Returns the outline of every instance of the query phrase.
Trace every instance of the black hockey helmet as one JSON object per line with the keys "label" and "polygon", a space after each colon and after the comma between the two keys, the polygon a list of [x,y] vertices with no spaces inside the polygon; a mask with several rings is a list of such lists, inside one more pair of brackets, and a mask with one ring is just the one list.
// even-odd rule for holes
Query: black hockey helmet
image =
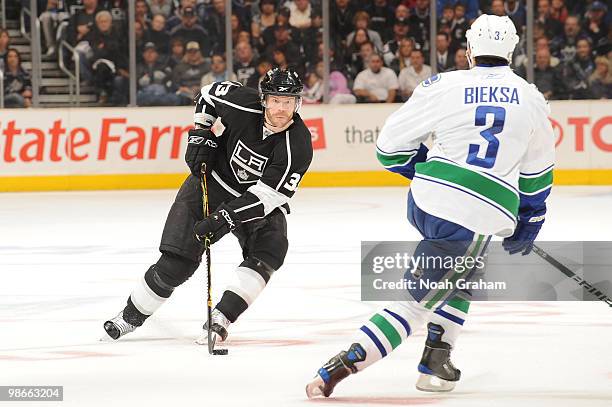
{"label": "black hockey helmet", "polygon": [[267,95],[290,96],[300,97],[303,89],[303,85],[297,72],[289,68],[285,70],[278,68],[273,68],[267,72],[263,80],[261,81],[260,88],[262,99]]}

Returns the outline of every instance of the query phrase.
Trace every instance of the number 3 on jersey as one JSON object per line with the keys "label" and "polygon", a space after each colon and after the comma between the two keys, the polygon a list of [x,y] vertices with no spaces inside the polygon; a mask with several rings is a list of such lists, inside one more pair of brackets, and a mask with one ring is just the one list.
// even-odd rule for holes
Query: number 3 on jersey
{"label": "number 3 on jersey", "polygon": [[499,139],[494,135],[501,133],[504,127],[506,112],[505,108],[494,106],[480,106],[476,109],[475,116],[475,126],[485,126],[489,114],[493,114],[493,122],[492,126],[480,132],[480,134],[488,143],[484,158],[477,157],[481,146],[477,144],[470,144],[468,155],[466,162],[469,164],[485,168],[491,168],[494,166],[499,146]]}
{"label": "number 3 on jersey", "polygon": [[297,189],[299,182],[301,178],[300,174],[296,173],[292,173],[289,180],[283,185],[284,188],[290,191],[294,191]]}

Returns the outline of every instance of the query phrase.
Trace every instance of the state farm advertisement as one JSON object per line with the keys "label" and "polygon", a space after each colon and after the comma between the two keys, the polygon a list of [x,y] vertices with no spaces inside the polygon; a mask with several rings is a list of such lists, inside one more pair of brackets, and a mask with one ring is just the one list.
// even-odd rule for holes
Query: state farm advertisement
{"label": "state farm advertisement", "polygon": [[[192,124],[192,109],[188,107],[161,107],[155,108],[20,109],[5,109],[0,112],[0,176],[123,174],[170,174],[187,172],[183,157],[187,133]],[[381,170],[374,153],[376,139],[385,120],[400,105],[370,105],[303,106],[301,113],[312,133],[315,154],[311,171],[327,172],[340,171],[374,171]],[[560,101],[551,103],[553,124],[557,141],[557,169],[612,169],[612,101]]]}

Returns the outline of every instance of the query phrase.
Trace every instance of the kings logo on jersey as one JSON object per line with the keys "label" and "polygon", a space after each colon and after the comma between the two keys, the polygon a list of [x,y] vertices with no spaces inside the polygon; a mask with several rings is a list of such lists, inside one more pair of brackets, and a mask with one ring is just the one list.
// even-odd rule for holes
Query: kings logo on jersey
{"label": "kings logo on jersey", "polygon": [[268,158],[251,150],[243,142],[239,140],[235,147],[230,161],[230,165],[237,181],[240,183],[255,183],[262,175],[267,162]]}

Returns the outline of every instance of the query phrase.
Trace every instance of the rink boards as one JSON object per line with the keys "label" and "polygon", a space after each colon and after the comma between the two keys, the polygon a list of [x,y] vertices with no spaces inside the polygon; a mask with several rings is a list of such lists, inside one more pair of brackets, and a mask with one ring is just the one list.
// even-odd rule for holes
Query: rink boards
{"label": "rink boards", "polygon": [[[161,107],[157,108],[97,108],[0,110],[0,191],[72,190],[173,188],[179,185],[187,174],[183,159],[186,134],[192,124],[192,107]],[[408,184],[404,178],[382,170],[375,156],[375,142],[387,116],[397,109],[399,105],[375,104],[325,105],[303,106],[301,113],[313,136],[314,158],[309,172],[302,182],[301,186],[387,186]],[[551,121],[555,131],[557,154],[555,185],[612,185],[612,128],[611,101],[551,101]]]}

